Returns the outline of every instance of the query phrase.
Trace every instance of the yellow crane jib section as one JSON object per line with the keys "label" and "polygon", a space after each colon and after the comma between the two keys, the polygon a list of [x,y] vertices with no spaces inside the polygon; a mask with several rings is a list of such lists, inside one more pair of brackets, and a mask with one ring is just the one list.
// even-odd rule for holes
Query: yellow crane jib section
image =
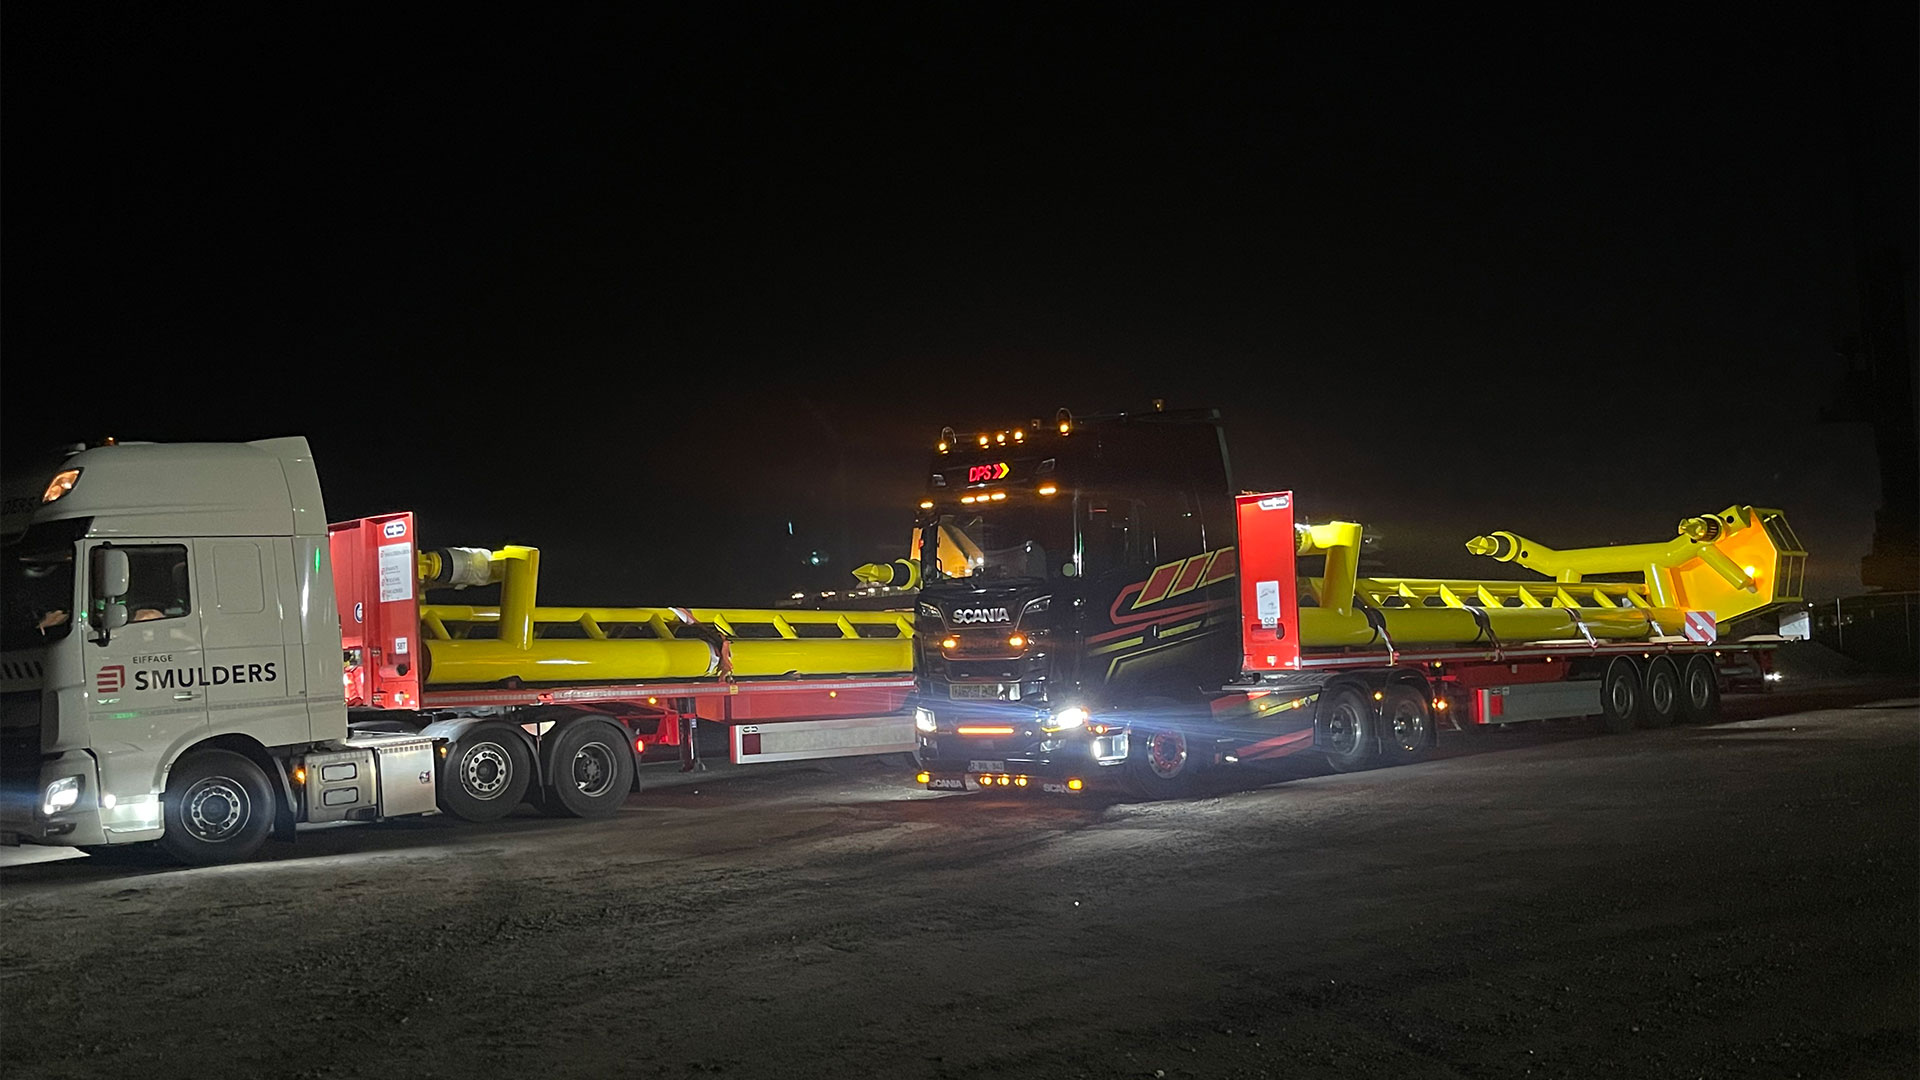
{"label": "yellow crane jib section", "polygon": [[[1805,553],[1779,510],[1737,506],[1680,522],[1677,539],[1665,543],[1556,551],[1505,531],[1473,539],[1468,551],[1518,563],[1553,577],[1543,582],[1458,579],[1362,578],[1356,573],[1363,528],[1354,522],[1335,522],[1297,527],[1297,554],[1325,556],[1324,574],[1300,579],[1300,641],[1307,647],[1356,647],[1459,643],[1631,640],[1682,636],[1687,610],[1713,612],[1718,623],[1800,598]],[[1640,581],[1586,581],[1585,575],[1639,572]]]}
{"label": "yellow crane jib section", "polygon": [[1643,578],[1645,602],[1651,607],[1712,612],[1719,623],[1802,598],[1806,553],[1780,510],[1734,505],[1718,513],[1687,518],[1678,523],[1676,537],[1666,542],[1577,549],[1558,551],[1504,530],[1475,538],[1466,544],[1468,552],[1524,566],[1566,585],[1579,585],[1588,574],[1639,573]]}
{"label": "yellow crane jib section", "polygon": [[422,604],[420,610],[429,685],[487,684],[514,678],[526,683],[614,681],[813,675],[902,674],[911,671],[912,622],[909,614],[896,612],[662,607],[544,607],[534,604],[538,567],[537,549],[508,547],[497,551],[460,548],[422,554],[419,562],[423,585],[429,588],[499,583],[502,588],[499,606]]}

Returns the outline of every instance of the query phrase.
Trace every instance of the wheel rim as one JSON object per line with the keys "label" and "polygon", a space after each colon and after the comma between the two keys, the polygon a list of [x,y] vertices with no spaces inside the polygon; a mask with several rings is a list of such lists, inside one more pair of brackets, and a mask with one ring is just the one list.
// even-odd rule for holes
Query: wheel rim
{"label": "wheel rim", "polygon": [[1621,677],[1614,680],[1610,688],[1609,697],[1615,715],[1625,716],[1631,712],[1633,704],[1633,688],[1627,678]]}
{"label": "wheel rim", "polygon": [[1401,749],[1410,751],[1417,749],[1423,744],[1427,720],[1417,707],[1409,703],[1403,703],[1396,710],[1391,721],[1396,740]]}
{"label": "wheel rim", "polygon": [[1149,737],[1146,749],[1146,760],[1151,773],[1163,779],[1171,779],[1181,772],[1188,758],[1188,752],[1185,737],[1179,733],[1159,732]]}
{"label": "wheel rim", "polygon": [[504,747],[495,742],[483,742],[475,745],[462,754],[460,765],[460,777],[463,790],[476,799],[485,801],[500,797],[507,789],[513,778],[511,758]]}
{"label": "wheel rim", "polygon": [[1672,677],[1665,670],[1657,670],[1649,683],[1650,703],[1656,712],[1663,715],[1671,711],[1675,701],[1675,695]]}
{"label": "wheel rim", "polygon": [[1711,674],[1702,665],[1690,665],[1687,683],[1687,689],[1690,705],[1694,710],[1704,712],[1710,705],[1714,688]]}
{"label": "wheel rim", "polygon": [[251,818],[251,800],[244,786],[231,777],[214,776],[202,779],[190,787],[183,798],[183,823],[187,832],[197,840],[207,843],[221,843],[231,840],[242,832]]}
{"label": "wheel rim", "polygon": [[612,751],[605,743],[593,742],[582,746],[576,751],[571,764],[571,776],[577,791],[589,797],[597,797],[604,794],[611,788],[616,771]]}
{"label": "wheel rim", "polygon": [[1327,745],[1334,753],[1344,754],[1352,752],[1358,744],[1358,721],[1351,713],[1351,708],[1343,706],[1332,713],[1328,719],[1325,733]]}

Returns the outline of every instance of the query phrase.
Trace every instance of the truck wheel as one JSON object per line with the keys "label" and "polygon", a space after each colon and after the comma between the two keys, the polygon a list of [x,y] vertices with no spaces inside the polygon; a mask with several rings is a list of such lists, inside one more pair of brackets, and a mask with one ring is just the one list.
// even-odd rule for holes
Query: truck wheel
{"label": "truck wheel", "polygon": [[162,801],[164,835],[158,842],[164,851],[178,861],[192,865],[235,863],[254,856],[271,831],[276,811],[274,791],[268,777],[251,759],[230,750],[209,749],[190,753],[172,769]]}
{"label": "truck wheel", "polygon": [[1201,767],[1200,757],[1184,732],[1171,729],[1137,729],[1133,732],[1134,752],[1126,767],[1125,777],[1129,791],[1142,798],[1170,798],[1188,794]]}
{"label": "truck wheel", "polygon": [[585,720],[565,725],[552,738],[547,771],[548,786],[545,810],[551,814],[588,818],[603,818],[615,815],[631,791],[633,776],[632,755],[628,741],[621,731],[605,721]]}
{"label": "truck wheel", "polygon": [[1430,703],[1425,696],[1410,686],[1396,685],[1386,689],[1382,709],[1382,741],[1385,759],[1392,764],[1412,763],[1424,757],[1432,745],[1433,717]]}
{"label": "truck wheel", "polygon": [[474,725],[457,737],[440,763],[438,802],[444,812],[468,822],[495,821],[511,813],[524,800],[533,772],[531,754],[519,732],[505,723],[487,722]]}
{"label": "truck wheel", "polygon": [[1642,706],[1642,685],[1636,665],[1629,658],[1617,657],[1610,663],[1601,681],[1601,729],[1609,733],[1624,733],[1630,731],[1637,725]]}
{"label": "truck wheel", "polygon": [[1662,728],[1670,726],[1679,718],[1681,711],[1682,687],[1678,668],[1669,657],[1663,656],[1651,659],[1646,669],[1645,701],[1642,723],[1647,728]]}
{"label": "truck wheel", "polygon": [[1316,716],[1317,741],[1331,767],[1337,772],[1351,772],[1370,768],[1378,762],[1378,747],[1373,710],[1369,701],[1358,687],[1342,686],[1322,692]]}
{"label": "truck wheel", "polygon": [[1721,695],[1717,673],[1711,660],[1706,655],[1696,654],[1688,659],[1682,672],[1681,687],[1681,708],[1683,717],[1691,723],[1713,723],[1719,719]]}

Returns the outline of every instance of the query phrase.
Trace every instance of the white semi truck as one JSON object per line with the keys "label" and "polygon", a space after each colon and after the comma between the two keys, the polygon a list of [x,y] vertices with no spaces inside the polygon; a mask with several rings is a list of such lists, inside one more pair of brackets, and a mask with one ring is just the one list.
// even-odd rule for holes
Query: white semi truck
{"label": "white semi truck", "polygon": [[[300,822],[368,821],[445,811],[469,820],[495,820],[528,801],[553,814],[592,817],[613,814],[632,791],[639,757],[649,745],[676,747],[685,766],[696,762],[693,726],[701,718],[727,725],[736,762],[912,751],[909,618],[888,612],[763,612],[680,608],[542,608],[534,601],[537,549],[417,549],[411,513],[328,525],[308,441],[295,437],[245,443],[117,444],[78,449],[6,488],[0,674],[0,840],[93,848],[153,842],[188,864],[248,859],[270,836],[291,839]],[[499,585],[497,607],[423,604],[426,587]]]}

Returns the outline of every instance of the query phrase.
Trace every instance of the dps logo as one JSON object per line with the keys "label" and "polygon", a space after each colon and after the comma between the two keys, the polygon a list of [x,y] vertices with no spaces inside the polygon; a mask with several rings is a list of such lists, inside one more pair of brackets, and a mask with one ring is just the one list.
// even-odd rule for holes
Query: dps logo
{"label": "dps logo", "polygon": [[108,665],[102,667],[96,676],[96,692],[103,694],[111,694],[120,692],[126,685],[125,667],[121,665]]}

